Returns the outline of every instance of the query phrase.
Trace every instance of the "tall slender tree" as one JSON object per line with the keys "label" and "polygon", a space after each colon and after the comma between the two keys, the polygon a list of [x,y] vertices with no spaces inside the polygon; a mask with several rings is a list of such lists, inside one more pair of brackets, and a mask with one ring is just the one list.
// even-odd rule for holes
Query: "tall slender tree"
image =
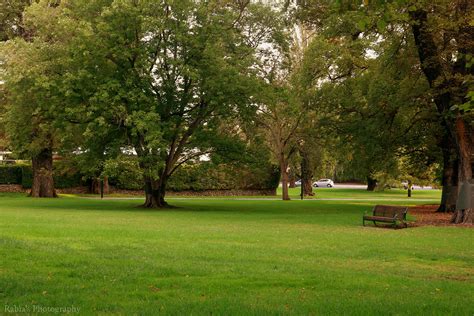
{"label": "tall slender tree", "polygon": [[[281,172],[282,196],[282,200],[290,200],[288,188],[289,184],[290,161],[298,152],[298,143],[300,139],[299,130],[303,117],[301,105],[289,87],[285,87],[275,88],[273,85],[271,94],[272,98],[268,100],[261,107],[258,114],[258,121],[263,129],[262,131],[266,138],[269,147],[275,160],[278,164]],[[272,91],[275,89],[279,91]]]}

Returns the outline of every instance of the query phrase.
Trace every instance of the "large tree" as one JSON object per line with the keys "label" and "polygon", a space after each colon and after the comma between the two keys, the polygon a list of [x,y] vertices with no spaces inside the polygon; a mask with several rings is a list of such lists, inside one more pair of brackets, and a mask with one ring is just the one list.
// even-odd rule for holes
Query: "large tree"
{"label": "large tree", "polygon": [[[1,40],[5,41],[1,47],[1,67],[3,68],[2,77],[5,106],[5,111],[3,116],[5,132],[9,141],[9,147],[22,156],[32,160],[33,180],[30,196],[35,197],[56,197],[53,176],[53,152],[56,142],[56,131],[52,124],[52,117],[49,111],[51,100],[50,89],[52,82],[47,74],[55,69],[49,65],[49,61],[54,55],[47,45],[41,44],[33,41],[33,33],[37,30],[33,24],[28,25],[28,18],[24,13],[25,8],[34,1],[8,1],[1,4],[0,34]],[[49,7],[55,4],[48,4]]]}
{"label": "large tree", "polygon": [[268,17],[264,24],[274,26],[279,36],[275,39],[266,37],[263,46],[259,48],[262,53],[257,63],[260,75],[265,83],[258,99],[257,121],[261,128],[260,132],[264,135],[267,145],[271,152],[273,159],[280,167],[283,200],[290,200],[288,188],[293,187],[296,179],[295,168],[291,166],[291,162],[298,153],[299,145],[301,141],[301,127],[306,115],[302,99],[293,79],[300,56],[292,52],[298,47],[290,39],[290,30],[282,21],[272,17]]}
{"label": "large tree", "polygon": [[[152,208],[167,206],[165,196],[168,179],[182,164],[208,153],[214,145],[213,140],[222,136],[222,118],[251,114],[255,102],[251,97],[258,89],[255,53],[264,35],[270,31],[262,18],[271,16],[269,9],[243,1],[232,2],[220,1],[86,1],[76,0],[62,3],[56,8],[49,8],[46,3],[40,3],[32,9],[32,19],[39,27],[35,39],[40,42],[57,41],[64,58],[60,60],[62,80],[57,92],[67,103],[64,108],[56,107],[59,122],[67,121],[81,126],[85,152],[94,138],[109,139],[122,149],[129,148],[137,154],[144,177],[146,200],[143,206]],[[46,20],[44,11],[55,11]],[[224,132],[231,133],[233,129],[228,127]]]}
{"label": "large tree", "polygon": [[271,152],[274,159],[279,165],[281,175],[282,195],[282,200],[290,200],[288,188],[289,184],[290,161],[298,152],[298,144],[300,140],[299,128],[303,119],[303,115],[301,104],[296,96],[292,93],[292,89],[287,86],[277,86],[277,83],[273,82],[270,91],[271,98],[266,100],[259,109],[258,120]]}
{"label": "large tree", "polygon": [[[407,54],[403,36],[392,35],[391,40],[377,41],[372,38],[354,39],[351,32],[342,34],[338,27],[338,34],[331,30],[314,38],[305,53],[300,80],[302,86],[307,87],[306,91],[313,91],[313,97],[309,102],[320,118],[318,128],[324,131],[323,135],[329,132],[334,142],[349,150],[351,154],[342,163],[353,172],[367,179],[368,190],[374,190],[377,182],[377,174],[396,170],[397,157],[405,147],[411,148],[420,146],[416,139],[424,140],[427,129],[417,129],[431,119],[428,110],[424,110],[428,101],[423,98],[428,86],[422,77],[422,73],[413,67],[413,54]],[[367,53],[368,46],[372,49],[372,54]]]}
{"label": "large tree", "polygon": [[[447,132],[443,140],[445,147],[445,158],[457,160],[458,165],[457,180],[459,184],[472,180],[472,167],[474,152],[474,136],[472,108],[472,97],[474,89],[474,67],[472,67],[472,59],[474,55],[474,3],[468,0],[450,1],[445,0],[434,3],[423,1],[413,3],[408,9],[413,35],[418,52],[421,67],[432,89],[434,101],[439,114],[443,117],[443,124]],[[453,218],[454,223],[466,223],[474,221],[474,212],[471,208],[464,210],[457,210]],[[449,148],[454,139],[455,146],[455,159],[448,154],[454,149]]]}
{"label": "large tree", "polygon": [[[452,209],[457,196],[458,183],[472,178],[471,162],[472,134],[472,92],[472,51],[473,47],[472,24],[472,1],[452,1],[448,0],[430,1],[363,1],[365,2],[347,0],[338,2],[312,1],[300,2],[300,18],[321,29],[321,33],[333,33],[339,40],[344,36],[358,42],[371,37],[383,42],[391,38],[391,34],[401,34],[406,38],[405,43],[418,51],[417,62],[413,64],[413,68],[422,70],[431,89],[427,91],[425,99],[433,99],[435,106],[425,103],[439,118],[438,148],[443,151],[443,195],[441,209]],[[469,221],[469,212],[459,211],[455,219],[456,222]],[[339,25],[334,30],[330,25]],[[370,52],[371,46],[365,45]],[[405,51],[412,54],[410,49]]]}

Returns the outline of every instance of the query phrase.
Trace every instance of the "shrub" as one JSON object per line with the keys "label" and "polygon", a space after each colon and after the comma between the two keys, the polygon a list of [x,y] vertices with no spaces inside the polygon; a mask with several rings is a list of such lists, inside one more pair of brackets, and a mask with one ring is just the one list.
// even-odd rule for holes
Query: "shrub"
{"label": "shrub", "polygon": [[121,189],[135,190],[139,190],[143,188],[144,184],[143,180],[143,176],[138,164],[138,160],[134,157],[128,156],[120,156],[119,158],[115,159],[108,160],[105,164],[104,171],[104,175],[109,176],[109,184]]}
{"label": "shrub", "polygon": [[55,187],[60,189],[64,188],[68,188],[77,187],[84,185],[84,181],[82,179],[82,175],[71,160],[59,160],[54,162],[53,167],[54,167],[53,174],[54,179]]}
{"label": "shrub", "polygon": [[23,188],[27,188],[28,189],[32,187],[33,178],[32,167],[29,165],[23,165],[21,166],[22,174],[22,178],[21,183]]}
{"label": "shrub", "polygon": [[[167,188],[171,191],[194,191],[239,189],[260,190],[277,189],[280,175],[278,168],[267,163],[254,165],[233,163],[217,164],[209,161],[196,164],[184,165],[175,172],[170,179]],[[122,156],[117,159],[107,161],[105,165],[104,174],[109,177],[109,183],[120,189],[138,190],[143,189],[143,177],[136,157],[128,156]],[[54,179],[56,188],[70,188],[84,185],[83,176],[69,160],[54,161]],[[31,188],[33,179],[32,169],[31,165],[9,165],[0,167],[0,184],[20,184],[25,188]]]}
{"label": "shrub", "polygon": [[[84,185],[84,183],[82,180],[82,175],[75,169],[71,169],[68,161],[54,161],[54,168],[53,173],[55,188],[61,189],[66,188],[76,187]],[[21,183],[23,187],[28,189],[32,187],[33,178],[33,174],[31,165],[24,165],[20,167],[22,171]]]}
{"label": "shrub", "polygon": [[[216,190],[245,189],[259,190],[260,189],[275,189],[278,187],[280,174],[278,168],[269,164],[247,165],[238,163],[216,164],[210,161],[194,164],[182,165],[171,177],[166,188],[171,191],[193,191]],[[109,178],[109,183],[121,189],[126,189],[135,190],[143,188],[143,176],[138,164],[137,158],[130,156],[123,156],[116,159],[110,160],[106,162],[104,172]]]}
{"label": "shrub", "polygon": [[14,165],[0,165],[0,184],[21,184],[22,178],[22,170],[20,166]]}

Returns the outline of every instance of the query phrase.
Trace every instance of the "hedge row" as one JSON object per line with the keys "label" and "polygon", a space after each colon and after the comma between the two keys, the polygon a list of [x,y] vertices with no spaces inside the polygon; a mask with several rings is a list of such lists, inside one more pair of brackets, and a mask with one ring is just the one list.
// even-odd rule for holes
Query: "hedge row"
{"label": "hedge row", "polygon": [[[171,178],[167,187],[169,191],[196,191],[242,189],[245,190],[271,190],[278,188],[279,178],[279,170],[273,166],[269,165],[258,166],[253,167],[234,164],[225,164],[217,165],[209,162],[195,165],[182,166]],[[143,178],[141,172],[138,167],[138,164],[135,160],[123,159],[114,166],[115,171],[109,175],[109,183],[121,189],[138,190],[143,188]],[[2,165],[0,168],[0,184],[20,184],[25,188],[31,188],[33,176],[31,166],[27,165]],[[60,166],[63,162],[56,162],[54,178],[56,188],[68,188],[82,186],[86,185],[83,175],[76,171],[64,172],[65,169]]]}
{"label": "hedge row", "polygon": [[[33,179],[32,167],[28,165],[0,165],[0,184],[20,184],[24,188],[31,188]],[[66,188],[76,187],[84,185],[81,175],[77,173],[69,174],[59,174],[58,172],[54,175],[55,187],[59,189]]]}
{"label": "hedge row", "polygon": [[228,190],[233,189],[256,190],[260,190],[277,189],[279,182],[280,174],[278,169],[268,165],[260,169],[230,164],[214,165],[211,163],[205,163],[194,166],[189,166],[179,169],[172,177],[169,182],[169,189],[173,191],[181,191]]}
{"label": "hedge row", "polygon": [[21,184],[22,178],[22,170],[21,166],[11,165],[0,165],[0,184]]}
{"label": "hedge row", "polygon": [[[182,166],[171,177],[167,185],[167,189],[171,191],[191,191],[224,190],[236,189],[249,190],[272,190],[278,187],[280,175],[279,169],[271,165],[249,166],[244,166],[236,164],[214,164],[210,162],[206,162],[198,164]],[[135,190],[143,188],[143,177],[137,162],[129,158],[125,158],[119,161],[114,161],[113,171],[109,176],[109,183],[121,189]]]}

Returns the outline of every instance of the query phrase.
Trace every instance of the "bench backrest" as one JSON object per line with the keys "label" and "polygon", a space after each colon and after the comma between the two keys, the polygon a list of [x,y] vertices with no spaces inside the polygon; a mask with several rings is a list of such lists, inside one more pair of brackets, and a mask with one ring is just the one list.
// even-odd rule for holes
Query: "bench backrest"
{"label": "bench backrest", "polygon": [[396,214],[398,214],[397,218],[405,220],[408,209],[407,207],[403,206],[378,205],[376,205],[373,210],[373,216],[378,216],[394,218]]}

